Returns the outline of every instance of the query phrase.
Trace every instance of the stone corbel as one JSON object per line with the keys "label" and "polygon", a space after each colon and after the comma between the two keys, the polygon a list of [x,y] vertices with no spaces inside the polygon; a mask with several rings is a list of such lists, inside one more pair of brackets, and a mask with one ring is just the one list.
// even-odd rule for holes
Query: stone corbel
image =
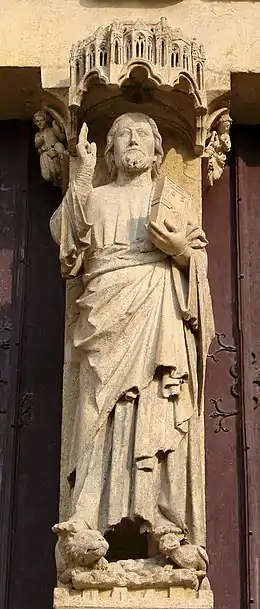
{"label": "stone corbel", "polygon": [[203,177],[204,187],[208,187],[213,186],[216,181],[220,178],[223,172],[227,156],[231,149],[231,141],[229,133],[232,122],[230,117],[228,108],[224,107],[213,112],[212,114],[208,115],[205,125],[205,147],[203,157]]}

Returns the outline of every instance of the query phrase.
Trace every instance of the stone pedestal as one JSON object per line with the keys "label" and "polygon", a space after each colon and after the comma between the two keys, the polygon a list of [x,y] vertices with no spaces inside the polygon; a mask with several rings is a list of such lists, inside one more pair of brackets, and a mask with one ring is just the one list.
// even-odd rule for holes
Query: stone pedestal
{"label": "stone pedestal", "polygon": [[72,590],[65,588],[56,588],[54,592],[54,609],[154,609],[213,609],[213,594],[211,590],[203,589],[197,591],[180,587],[154,588],[129,589],[126,587],[116,587],[109,590],[94,589],[81,591]]}

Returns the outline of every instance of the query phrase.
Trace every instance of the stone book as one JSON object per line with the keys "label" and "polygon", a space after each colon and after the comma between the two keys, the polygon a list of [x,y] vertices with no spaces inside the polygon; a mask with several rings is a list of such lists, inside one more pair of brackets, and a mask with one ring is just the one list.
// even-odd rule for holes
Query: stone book
{"label": "stone book", "polygon": [[164,223],[165,220],[169,220],[169,222],[174,224],[175,227],[181,231],[186,231],[191,201],[190,195],[181,187],[165,176],[159,178],[156,182],[152,193],[149,220],[159,223]]}

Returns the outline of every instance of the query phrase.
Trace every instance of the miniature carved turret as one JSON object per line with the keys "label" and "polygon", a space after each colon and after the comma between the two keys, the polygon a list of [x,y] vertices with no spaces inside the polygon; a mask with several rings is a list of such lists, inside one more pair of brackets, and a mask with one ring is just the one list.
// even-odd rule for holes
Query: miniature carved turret
{"label": "miniature carved turret", "polygon": [[190,40],[182,34],[181,29],[173,29],[168,23],[166,19],[162,17],[158,23],[147,23],[140,19],[135,22],[124,22],[114,21],[106,27],[100,27],[90,36],[72,47],[70,60],[71,72],[71,97],[81,81],[83,76],[87,76],[91,71],[96,70],[110,83],[118,83],[123,68],[132,62],[149,62],[160,75],[163,82],[171,84],[176,77],[177,72],[185,72],[191,75],[201,94],[204,90],[204,69],[205,55],[203,47],[197,43],[195,39]]}

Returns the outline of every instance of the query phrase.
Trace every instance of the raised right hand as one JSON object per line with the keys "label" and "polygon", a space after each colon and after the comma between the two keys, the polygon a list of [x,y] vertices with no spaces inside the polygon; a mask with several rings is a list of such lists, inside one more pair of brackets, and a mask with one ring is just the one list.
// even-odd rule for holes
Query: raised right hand
{"label": "raised right hand", "polygon": [[86,123],[84,122],[81,128],[80,135],[79,133],[78,143],[76,147],[77,155],[79,162],[79,166],[83,168],[90,174],[93,176],[96,164],[97,154],[97,148],[95,142],[89,143],[87,138],[88,134],[88,128]]}

